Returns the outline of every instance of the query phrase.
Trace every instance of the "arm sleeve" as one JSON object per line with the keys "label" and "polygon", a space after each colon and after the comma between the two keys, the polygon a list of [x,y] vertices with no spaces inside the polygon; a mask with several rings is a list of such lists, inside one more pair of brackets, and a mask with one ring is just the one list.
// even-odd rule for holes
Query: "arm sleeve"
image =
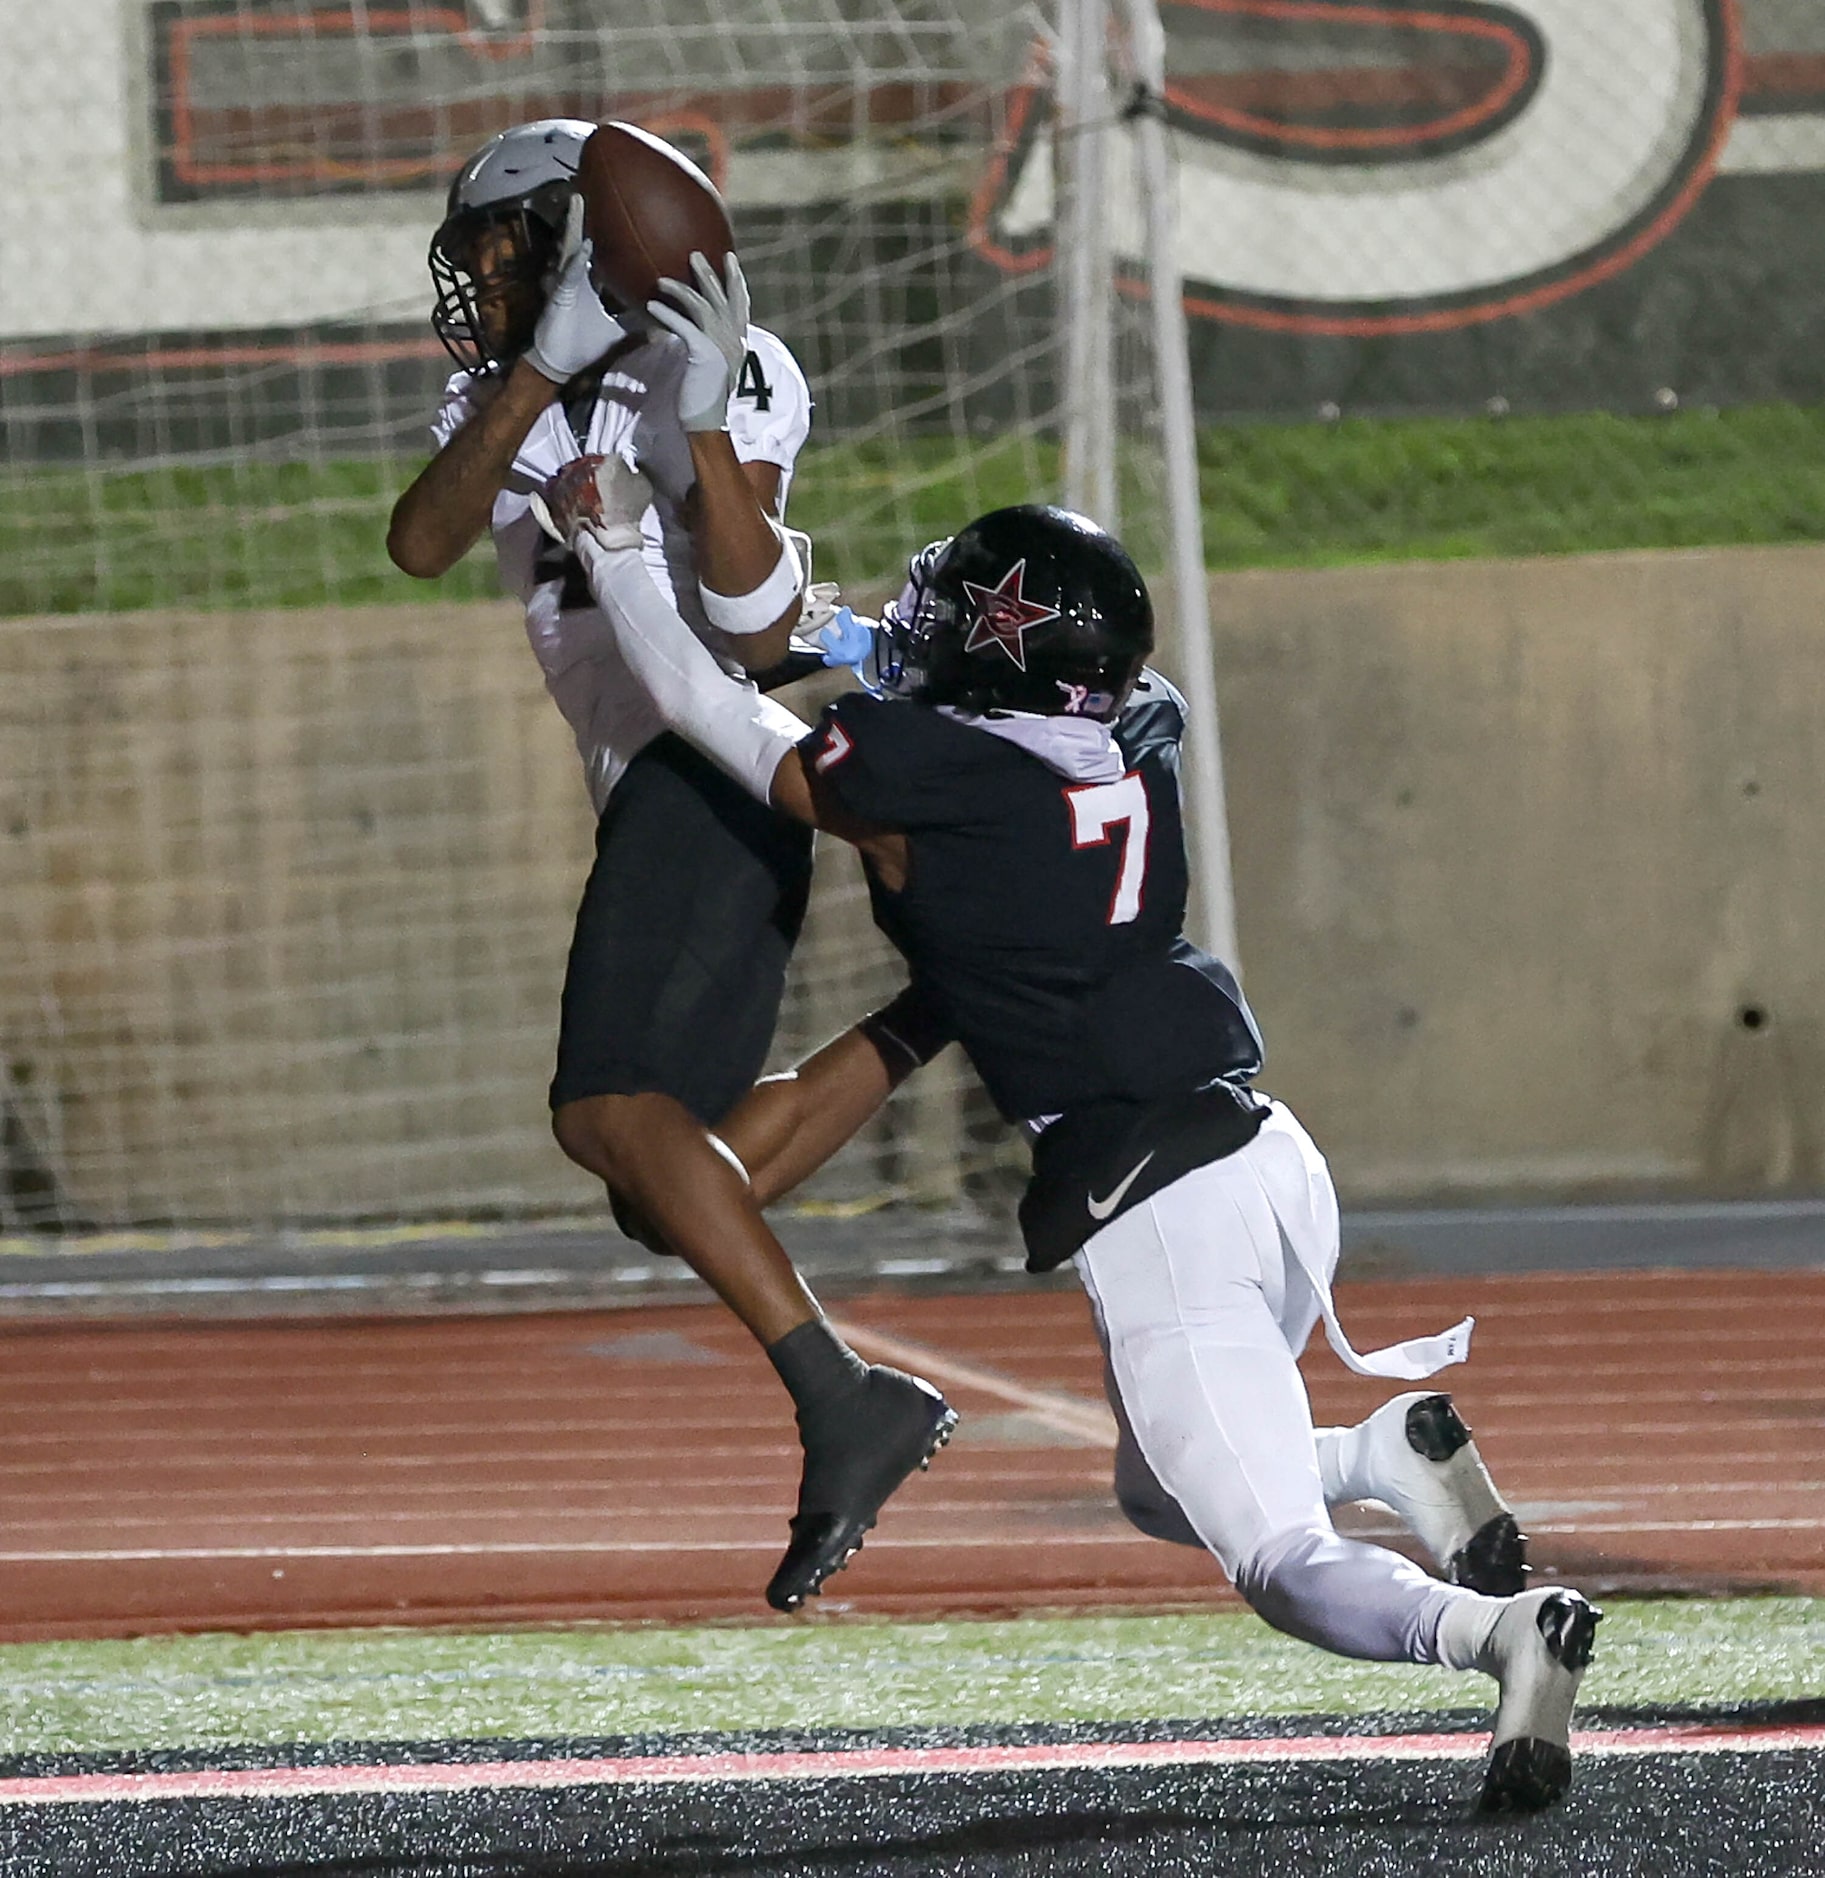
{"label": "arm sleeve", "polygon": [[764,461],[790,473],[809,433],[812,404],[809,387],[800,367],[783,342],[763,328],[749,327],[749,344],[729,406],[728,426],[736,457],[741,461]]}
{"label": "arm sleeve", "polygon": [[770,802],[772,778],[784,756],[805,734],[805,725],[787,709],[724,672],[654,582],[638,546],[607,550],[586,531],[578,538],[577,553],[597,603],[611,623],[628,668],[668,724],[764,804]]}
{"label": "arm sleeve", "polygon": [[879,827],[900,830],[963,826],[982,817],[978,761],[993,741],[954,724],[918,704],[851,691],[829,704],[800,750],[811,777],[850,815]]}

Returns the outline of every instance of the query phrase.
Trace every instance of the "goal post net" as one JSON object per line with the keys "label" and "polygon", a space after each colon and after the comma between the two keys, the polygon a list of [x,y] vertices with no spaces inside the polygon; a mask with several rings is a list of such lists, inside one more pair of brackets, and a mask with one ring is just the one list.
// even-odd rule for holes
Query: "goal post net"
{"label": "goal post net", "polygon": [[[728,197],[757,313],[804,362],[817,407],[790,514],[816,538],[816,568],[866,605],[885,597],[910,551],[993,505],[1069,496],[1117,528],[1171,595],[1174,515],[1197,514],[1195,487],[1172,499],[1148,248],[1060,240],[1075,164],[1094,146],[1112,173],[1135,161],[1136,6],[1067,4],[1063,18],[1005,0],[628,0],[494,0],[352,8],[307,0],[71,0],[52,17],[0,22],[8,91],[0,169],[35,206],[39,265],[0,273],[0,715],[7,759],[0,767],[0,1228],[230,1230],[578,1214],[596,1197],[550,1143],[544,1113],[560,974],[591,835],[574,754],[483,550],[431,589],[394,574],[381,547],[388,507],[427,452],[425,425],[449,366],[429,333],[425,251],[450,173],[494,129],[537,116],[624,117],[674,140],[711,170]],[[1018,1150],[952,1051],[806,1190],[813,1206],[999,1205]],[[854,857],[827,843],[775,1050],[787,1062],[892,993],[901,971],[871,926]],[[1108,177],[1075,196],[1075,227],[1103,228],[1121,191]]]}

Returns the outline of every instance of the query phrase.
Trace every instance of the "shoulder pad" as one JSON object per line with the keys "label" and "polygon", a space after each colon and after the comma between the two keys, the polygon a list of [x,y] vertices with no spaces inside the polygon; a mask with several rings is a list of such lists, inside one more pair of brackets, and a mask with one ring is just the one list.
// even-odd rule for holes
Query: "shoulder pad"
{"label": "shoulder pad", "polygon": [[884,827],[906,829],[968,823],[981,815],[984,799],[976,776],[982,765],[1007,754],[994,740],[974,734],[920,704],[851,691],[829,705],[802,747],[806,764],[851,814]]}
{"label": "shoulder pad", "polygon": [[1170,702],[1179,712],[1182,720],[1189,720],[1189,707],[1183,695],[1171,681],[1155,668],[1145,667],[1128,702]]}
{"label": "shoulder pad", "polygon": [[1145,671],[1114,724],[1114,733],[1125,758],[1131,765],[1147,753],[1177,746],[1183,737],[1189,711],[1183,696],[1160,674],[1150,669]]}

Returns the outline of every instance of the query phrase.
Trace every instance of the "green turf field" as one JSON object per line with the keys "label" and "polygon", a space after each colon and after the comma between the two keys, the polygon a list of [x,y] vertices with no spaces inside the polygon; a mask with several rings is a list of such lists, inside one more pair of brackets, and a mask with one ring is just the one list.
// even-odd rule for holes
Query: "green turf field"
{"label": "green turf field", "polygon": [[[1640,418],[1605,414],[1495,419],[1389,420],[1209,429],[1200,440],[1209,563],[1214,567],[1545,553],[1825,539],[1825,409],[1771,406]],[[389,567],[382,546],[387,510],[416,464],[354,461],[315,466],[256,464],[149,471],[0,471],[0,615],[190,606],[349,604],[477,598],[496,591],[487,557],[476,555],[439,583],[412,583]],[[910,549],[989,507],[1043,493],[1056,473],[1056,451],[1029,438],[960,446],[944,437],[894,444],[812,443],[793,488],[792,519],[818,539],[818,573],[859,585],[892,573]]]}
{"label": "green turf field", "polygon": [[[838,1728],[1411,1712],[1482,1707],[1491,1685],[1433,1669],[1349,1663],[1276,1635],[1246,1612],[1199,1616],[1029,1618],[1005,1622],[833,1623],[689,1628],[603,1627],[487,1633],[377,1630],[0,1647],[0,1755],[260,1743],[608,1736],[654,1731]],[[1762,1598],[1731,1601],[1615,1601],[1604,1621],[1584,1703],[1651,1710],[1806,1699],[1825,1687],[1825,1600]]]}

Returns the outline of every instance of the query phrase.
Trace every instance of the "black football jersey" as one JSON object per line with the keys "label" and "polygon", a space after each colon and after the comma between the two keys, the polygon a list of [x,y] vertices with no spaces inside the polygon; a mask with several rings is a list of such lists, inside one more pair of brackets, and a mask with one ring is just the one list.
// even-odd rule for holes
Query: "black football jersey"
{"label": "black football jersey", "polygon": [[911,858],[906,886],[895,894],[869,878],[875,921],[909,964],[912,981],[958,1038],[1004,1117],[1033,1120],[1101,1101],[1148,1102],[1222,1078],[1246,1080],[1261,1064],[1260,1036],[1231,972],[1181,936],[1188,889],[1178,770],[1185,702],[1165,680],[1148,672],[1114,728],[1124,773],[1110,781],[1074,782],[1022,747],[929,707],[857,691],[830,704],[802,747],[804,760],[849,814],[907,836]]}

